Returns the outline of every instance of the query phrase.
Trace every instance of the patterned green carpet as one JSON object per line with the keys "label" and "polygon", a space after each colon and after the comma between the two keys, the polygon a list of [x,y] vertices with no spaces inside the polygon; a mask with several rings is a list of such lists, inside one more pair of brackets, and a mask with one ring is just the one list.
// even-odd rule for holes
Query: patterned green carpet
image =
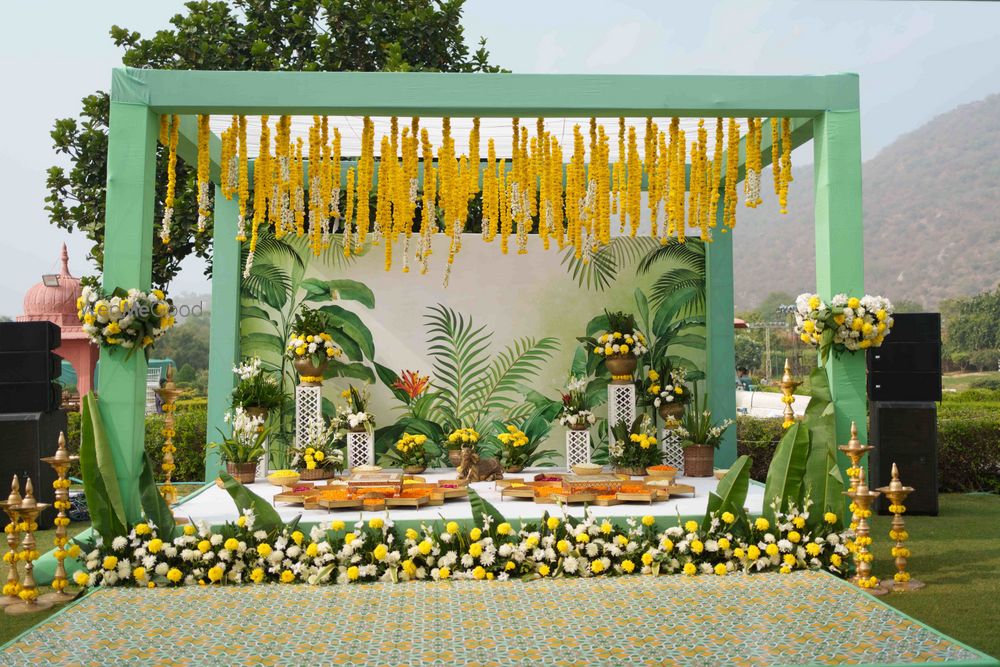
{"label": "patterned green carpet", "polygon": [[836,579],[820,573],[801,572],[789,575],[632,577],[511,582],[456,582],[357,585],[332,587],[280,586],[161,589],[111,589],[96,591],[5,648],[0,663],[11,667],[43,665],[406,665],[410,664],[549,665],[791,665],[844,663],[894,665],[945,663],[949,665],[997,665],[995,661],[914,621]]}

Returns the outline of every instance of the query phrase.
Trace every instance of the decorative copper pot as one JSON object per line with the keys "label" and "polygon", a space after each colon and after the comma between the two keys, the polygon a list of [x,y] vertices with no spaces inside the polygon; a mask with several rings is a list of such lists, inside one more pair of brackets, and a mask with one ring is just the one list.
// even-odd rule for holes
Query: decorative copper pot
{"label": "decorative copper pot", "polygon": [[637,358],[633,355],[629,354],[624,356],[618,355],[614,355],[606,357],[606,365],[612,376],[611,384],[623,385],[632,384],[634,373],[637,367]]}
{"label": "decorative copper pot", "polygon": [[585,421],[579,422],[568,426],[569,430],[576,431],[583,431],[588,430],[590,424]]}
{"label": "decorative copper pot", "polygon": [[453,466],[457,468],[461,463],[462,453],[461,448],[448,449],[448,455],[449,463]]}
{"label": "decorative copper pot", "polygon": [[672,418],[678,420],[682,417],[685,411],[685,406],[682,404],[674,402],[666,402],[661,399],[661,403],[658,408],[658,412],[661,418],[665,421],[669,418]]}
{"label": "decorative copper pot", "polygon": [[325,360],[318,364],[314,364],[311,356],[303,356],[294,359],[293,364],[300,377],[300,384],[307,386],[322,386],[322,381],[305,380],[302,378],[313,378],[317,377],[322,378],[323,372],[327,364]]}

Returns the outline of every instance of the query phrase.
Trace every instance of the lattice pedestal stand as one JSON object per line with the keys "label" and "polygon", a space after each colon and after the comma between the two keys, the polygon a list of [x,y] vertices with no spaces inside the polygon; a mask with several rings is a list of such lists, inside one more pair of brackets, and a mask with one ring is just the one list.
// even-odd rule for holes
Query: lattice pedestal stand
{"label": "lattice pedestal stand", "polygon": [[631,426],[636,417],[636,389],[634,384],[620,385],[610,384],[608,388],[608,423],[609,429],[619,422],[623,420]]}
{"label": "lattice pedestal stand", "polygon": [[589,430],[568,430],[566,434],[566,456],[567,468],[580,464],[587,464],[591,463],[591,440]]}
{"label": "lattice pedestal stand", "polygon": [[301,384],[296,386],[295,391],[295,434],[296,446],[305,437],[310,424],[322,418],[322,386]]}
{"label": "lattice pedestal stand", "polygon": [[683,449],[681,445],[681,439],[674,431],[663,429],[661,432],[661,450],[663,453],[663,460],[664,464],[674,467],[679,471],[683,471],[684,465]]}
{"label": "lattice pedestal stand", "polygon": [[374,464],[374,435],[366,432],[347,432],[347,467],[350,469],[360,466],[369,466]]}

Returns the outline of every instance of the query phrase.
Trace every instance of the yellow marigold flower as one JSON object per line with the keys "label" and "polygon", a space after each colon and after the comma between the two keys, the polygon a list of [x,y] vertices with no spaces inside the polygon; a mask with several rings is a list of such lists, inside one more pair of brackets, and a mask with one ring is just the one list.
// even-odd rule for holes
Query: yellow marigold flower
{"label": "yellow marigold flower", "polygon": [[351,544],[356,538],[357,540],[357,535],[353,532],[352,532],[345,535],[345,544]]}
{"label": "yellow marigold flower", "polygon": [[635,563],[632,561],[627,559],[622,561],[621,565],[622,571],[628,573],[632,573],[635,568]]}
{"label": "yellow marigold flower", "polygon": [[238,527],[243,528],[246,526],[246,517],[241,515],[238,519],[237,518],[236,524]]}
{"label": "yellow marigold flower", "polygon": [[689,576],[693,576],[697,574],[697,568],[693,563],[689,562],[684,565],[683,569],[683,573]]}
{"label": "yellow marigold flower", "polygon": [[833,565],[835,567],[840,567],[840,565],[843,561],[840,556],[840,554],[830,554],[830,565]]}
{"label": "yellow marigold flower", "polygon": [[415,575],[417,570],[416,566],[411,559],[407,559],[402,562],[402,569],[407,575],[411,577]]}
{"label": "yellow marigold flower", "polygon": [[153,554],[158,553],[161,549],[163,544],[161,539],[155,538],[150,540],[146,547],[149,552]]}
{"label": "yellow marigold flower", "polygon": [[650,566],[653,560],[653,557],[651,553],[647,552],[641,556],[642,563],[646,566]]}
{"label": "yellow marigold flower", "polygon": [[443,567],[439,569],[439,577],[441,580],[445,580],[449,578],[451,574],[451,570],[447,567]]}
{"label": "yellow marigold flower", "polygon": [[218,582],[222,579],[224,572],[223,567],[216,565],[208,570],[208,577],[210,581],[214,582]]}
{"label": "yellow marigold flower", "polygon": [[132,571],[132,575],[138,583],[139,582],[145,579],[147,574],[145,567],[138,566]]}
{"label": "yellow marigold flower", "polygon": [[613,529],[613,525],[609,522],[605,520],[602,523],[600,527],[602,533],[606,534],[610,534]]}
{"label": "yellow marigold flower", "polygon": [[797,543],[801,541],[801,536],[798,532],[793,530],[788,533],[787,537],[792,543]]}
{"label": "yellow marigold flower", "polygon": [[257,552],[261,557],[266,558],[272,553],[272,547],[266,543],[262,543],[257,546]]}
{"label": "yellow marigold flower", "polygon": [[383,561],[386,557],[388,553],[388,547],[384,544],[378,544],[373,551],[373,555],[377,561]]}
{"label": "yellow marigold flower", "polygon": [[723,576],[727,574],[728,571],[726,565],[722,563],[717,563],[714,568],[714,573],[719,576]]}
{"label": "yellow marigold flower", "polygon": [[579,532],[575,537],[575,541],[579,543],[589,543],[590,539],[588,534],[584,532]]}
{"label": "yellow marigold flower", "polygon": [[742,548],[738,547],[733,551],[733,556],[738,559],[742,559],[746,556],[745,552]]}
{"label": "yellow marigold flower", "polygon": [[477,526],[471,529],[469,535],[470,539],[474,542],[480,540],[482,532]]}
{"label": "yellow marigold flower", "polygon": [[369,520],[368,524],[371,529],[379,530],[383,528],[384,524],[384,519],[376,517]]}
{"label": "yellow marigold flower", "polygon": [[570,548],[570,544],[567,540],[563,539],[558,541],[556,545],[558,551],[564,554],[568,552]]}
{"label": "yellow marigold flower", "polygon": [[405,537],[409,540],[417,540],[418,534],[416,530],[412,528],[408,528],[405,533]]}
{"label": "yellow marigold flower", "polygon": [[549,575],[550,569],[548,565],[543,563],[538,566],[537,571],[540,576],[545,577]]}
{"label": "yellow marigold flower", "polygon": [[305,552],[307,556],[311,558],[315,558],[318,554],[318,544],[314,542],[309,544],[306,548]]}
{"label": "yellow marigold flower", "polygon": [[690,546],[691,551],[696,554],[702,553],[704,549],[704,544],[700,540],[696,539],[691,541]]}
{"label": "yellow marigold flower", "polygon": [[253,569],[250,574],[250,580],[254,583],[259,583],[263,580],[265,575],[263,569],[258,567]]}
{"label": "yellow marigold flower", "polygon": [[773,543],[769,543],[765,548],[765,553],[769,556],[775,556],[779,553],[779,549],[777,545]]}
{"label": "yellow marigold flower", "polygon": [[593,573],[598,574],[604,570],[604,566],[602,560],[596,559],[591,562],[590,568]]}
{"label": "yellow marigold flower", "polygon": [[142,535],[149,534],[151,531],[147,523],[138,523],[134,528],[136,535]]}
{"label": "yellow marigold flower", "polygon": [[818,543],[812,542],[806,545],[806,551],[810,556],[815,557],[819,555],[821,548]]}
{"label": "yellow marigold flower", "polygon": [[[446,531],[451,534],[456,534],[459,532],[460,528],[458,523],[454,521],[449,521],[446,526]],[[499,527],[498,530],[499,533]]]}
{"label": "yellow marigold flower", "polygon": [[353,581],[358,579],[360,575],[360,569],[356,566],[352,566],[347,569],[346,575],[347,574],[349,580]]}
{"label": "yellow marigold flower", "polygon": [[83,587],[88,585],[89,581],[89,575],[85,572],[79,571],[74,574],[74,583],[78,586]]}
{"label": "yellow marigold flower", "polygon": [[508,535],[512,533],[512,528],[510,524],[506,522],[500,523],[497,527],[497,533],[500,535]]}
{"label": "yellow marigold flower", "polygon": [[655,521],[654,517],[650,515],[644,515],[641,520],[641,523],[645,526],[650,526],[654,525]]}
{"label": "yellow marigold flower", "polygon": [[185,524],[183,528],[183,532],[185,536],[194,536],[197,531],[194,525],[189,524]]}
{"label": "yellow marigold flower", "polygon": [[175,583],[179,582],[183,576],[180,570],[176,568],[170,568],[167,573],[166,577],[170,582]]}
{"label": "yellow marigold flower", "polygon": [[796,559],[794,555],[789,553],[790,554],[784,554],[783,558],[783,562],[787,565],[794,566],[796,563]]}
{"label": "yellow marigold flower", "polygon": [[486,574],[485,569],[481,566],[477,566],[472,573],[473,578],[477,580],[481,580],[485,578]]}
{"label": "yellow marigold flower", "polygon": [[478,542],[473,542],[469,547],[469,553],[472,557],[477,558],[481,556],[483,550],[482,545]]}
{"label": "yellow marigold flower", "polygon": [[104,570],[112,570],[116,568],[118,563],[118,558],[114,556],[106,556],[103,560],[102,566]]}
{"label": "yellow marigold flower", "polygon": [[663,551],[668,553],[672,551],[674,547],[674,543],[668,538],[664,538],[661,543],[661,548]]}
{"label": "yellow marigold flower", "polygon": [[718,545],[720,549],[725,550],[730,549],[730,540],[724,537],[718,540]]}
{"label": "yellow marigold flower", "polygon": [[802,516],[798,516],[793,519],[793,524],[796,528],[800,530],[804,528],[805,524],[805,520]]}
{"label": "yellow marigold flower", "polygon": [[769,529],[770,525],[767,519],[762,517],[760,517],[755,520],[754,527],[759,531],[765,531]]}
{"label": "yellow marigold flower", "polygon": [[432,547],[432,543],[426,539],[421,542],[418,545],[419,552],[423,555],[427,555],[431,553]]}
{"label": "yellow marigold flower", "polygon": [[755,545],[751,545],[747,550],[747,555],[748,559],[752,560],[756,560],[760,558],[761,553],[759,548]]}
{"label": "yellow marigold flower", "polygon": [[698,524],[696,521],[690,520],[684,524],[684,528],[686,532],[690,533],[698,531]]}
{"label": "yellow marigold flower", "polygon": [[330,529],[334,531],[340,531],[345,529],[345,523],[341,520],[336,520],[331,523]]}

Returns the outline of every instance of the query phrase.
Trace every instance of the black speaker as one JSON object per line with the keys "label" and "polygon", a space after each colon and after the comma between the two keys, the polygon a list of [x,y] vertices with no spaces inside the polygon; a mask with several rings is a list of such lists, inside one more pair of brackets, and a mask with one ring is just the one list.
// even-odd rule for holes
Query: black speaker
{"label": "black speaker", "polygon": [[46,321],[32,321],[30,322],[0,322],[0,352],[46,351],[58,348],[61,344],[61,329],[53,323]]}
{"label": "black speaker", "polygon": [[25,351],[23,352],[0,352],[0,383],[14,383],[48,381],[53,381],[60,377],[62,357],[48,351]]}
{"label": "black speaker", "polygon": [[904,401],[940,401],[942,397],[940,313],[905,313],[894,316],[894,323],[890,333],[879,348],[869,349],[867,353],[868,376],[867,381],[867,392],[870,400],[883,402]]}
{"label": "black speaker", "polygon": [[[10,492],[11,479],[15,474],[19,477],[22,493],[26,479],[32,479],[35,497],[40,501],[51,505],[55,501],[52,483],[56,478],[54,470],[40,458],[54,455],[58,445],[58,435],[67,429],[67,416],[63,410],[14,414],[0,414],[0,498],[6,499]],[[38,521],[40,529],[50,528],[56,511],[50,506],[40,516]],[[6,526],[6,516],[2,515],[0,519]]]}
{"label": "black speaker", "polygon": [[61,386],[51,381],[61,374],[61,357],[50,352],[61,344],[61,329],[49,321],[33,322],[12,322],[0,323],[0,414],[56,411],[61,405]]}
{"label": "black speaker", "polygon": [[[916,489],[904,503],[909,514],[937,515],[939,510],[938,499],[937,442],[937,426],[936,405],[932,402],[876,402],[871,405],[869,442],[875,447],[870,456],[869,486],[873,488],[888,485],[891,479],[891,469],[893,462],[897,465],[903,483]],[[888,502],[880,497],[878,503],[880,513],[887,513]]]}

